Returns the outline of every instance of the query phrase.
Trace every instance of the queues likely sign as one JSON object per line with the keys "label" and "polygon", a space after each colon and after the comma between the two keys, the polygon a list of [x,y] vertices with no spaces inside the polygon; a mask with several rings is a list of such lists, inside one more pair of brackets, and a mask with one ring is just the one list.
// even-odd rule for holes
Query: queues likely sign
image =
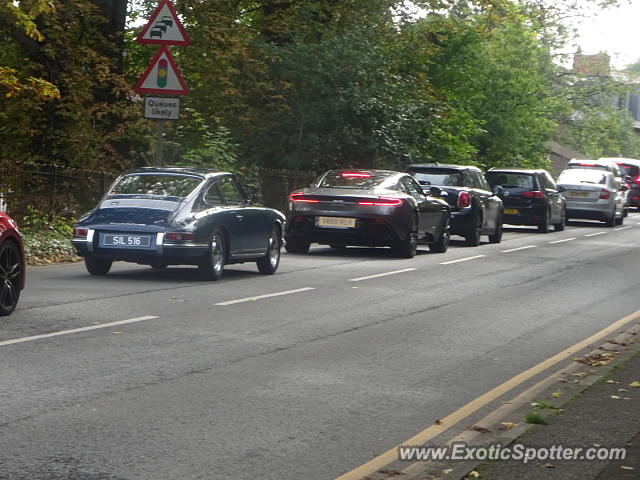
{"label": "queues likely sign", "polygon": [[145,105],[144,118],[157,119],[174,120],[179,118],[179,110],[180,100],[176,98],[145,97]]}

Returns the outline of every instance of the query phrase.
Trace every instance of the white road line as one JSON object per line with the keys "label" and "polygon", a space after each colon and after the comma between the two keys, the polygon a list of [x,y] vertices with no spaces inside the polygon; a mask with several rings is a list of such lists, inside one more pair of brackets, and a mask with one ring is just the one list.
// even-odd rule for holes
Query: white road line
{"label": "white road line", "polygon": [[486,255],[475,255],[477,256],[468,257],[460,259],[445,262],[439,263],[442,265],[447,265],[476,259],[484,257],[486,257]]}
{"label": "white road line", "polygon": [[629,228],[633,228],[630,226],[627,226],[623,227],[614,229],[614,231],[618,231],[625,230]]}
{"label": "white road line", "polygon": [[502,251],[501,253],[508,253],[515,252],[521,250],[527,249],[534,248],[537,246],[535,245],[527,245],[529,246],[525,246],[511,249]]}
{"label": "white road line", "polygon": [[51,333],[19,338],[5,341],[0,341],[0,346],[10,345],[32,341],[42,339],[71,334],[106,328],[149,320],[159,318],[156,316],[143,316],[134,318],[84,327],[60,331]]}
{"label": "white road line", "polygon": [[577,239],[574,237],[569,238],[560,240],[559,240],[548,242],[550,244],[556,244],[571,241]]}
{"label": "white road line", "polygon": [[376,278],[408,272],[418,270],[415,268],[409,268],[405,269],[399,270],[378,274],[368,276],[349,279],[349,281],[354,282]]}
{"label": "white road line", "polygon": [[244,298],[240,299],[223,302],[216,303],[215,305],[219,306],[223,306],[246,302],[255,301],[268,298],[280,296],[292,294],[299,293],[316,289],[312,287],[305,287],[298,289],[285,291]]}
{"label": "white road line", "polygon": [[586,234],[585,237],[591,237],[601,235],[608,233],[609,232],[603,231],[599,232],[597,232],[589,234]]}

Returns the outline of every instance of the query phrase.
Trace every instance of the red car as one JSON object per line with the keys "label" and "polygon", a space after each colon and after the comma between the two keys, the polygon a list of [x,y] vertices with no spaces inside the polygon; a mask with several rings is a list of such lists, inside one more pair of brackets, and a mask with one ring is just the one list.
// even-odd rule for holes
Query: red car
{"label": "red car", "polygon": [[17,228],[15,221],[5,213],[0,211],[0,316],[6,316],[12,313],[16,306],[25,281],[25,269],[24,254],[22,238]]}

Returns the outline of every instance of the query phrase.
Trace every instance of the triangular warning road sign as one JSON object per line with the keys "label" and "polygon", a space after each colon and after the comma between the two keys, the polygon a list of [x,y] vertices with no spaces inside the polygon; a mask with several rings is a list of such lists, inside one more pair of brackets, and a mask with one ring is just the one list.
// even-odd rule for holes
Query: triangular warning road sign
{"label": "triangular warning road sign", "polygon": [[138,93],[170,94],[177,95],[182,95],[187,94],[189,90],[176,64],[167,47],[163,46],[158,51],[141,77],[134,89]]}
{"label": "triangular warning road sign", "polygon": [[160,44],[189,45],[190,41],[185,30],[178,17],[175,9],[170,0],[160,0],[160,3],[152,15],[150,20],[140,33],[136,39],[137,42],[145,44]]}

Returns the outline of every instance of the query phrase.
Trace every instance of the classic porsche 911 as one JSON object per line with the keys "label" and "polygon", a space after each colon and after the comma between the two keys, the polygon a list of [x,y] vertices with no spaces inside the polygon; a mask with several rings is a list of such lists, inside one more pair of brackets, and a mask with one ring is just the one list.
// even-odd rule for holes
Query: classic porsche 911
{"label": "classic porsche 911", "polygon": [[80,256],[84,257],[86,268],[91,275],[107,275],[114,261],[134,262],[160,269],[179,264],[196,265],[206,279],[217,280],[222,277],[225,264],[255,261],[261,274],[273,274],[278,269],[285,217],[277,210],[252,206],[232,174],[214,170],[203,170],[175,167],[146,167],[124,174],[115,181],[96,208],[80,219],[74,229],[72,242]]}
{"label": "classic porsche 911", "polygon": [[[290,212],[285,239],[287,251],[293,253],[306,253],[311,243],[327,244],[334,248],[343,248],[347,246],[390,246],[396,255],[403,258],[412,258],[415,254],[419,243],[428,244],[433,252],[445,252],[449,244],[450,208],[446,202],[427,195],[410,174],[381,170],[329,170],[310,187],[292,192],[289,197]],[[438,194],[440,190],[435,187],[435,191],[427,193]]]}

